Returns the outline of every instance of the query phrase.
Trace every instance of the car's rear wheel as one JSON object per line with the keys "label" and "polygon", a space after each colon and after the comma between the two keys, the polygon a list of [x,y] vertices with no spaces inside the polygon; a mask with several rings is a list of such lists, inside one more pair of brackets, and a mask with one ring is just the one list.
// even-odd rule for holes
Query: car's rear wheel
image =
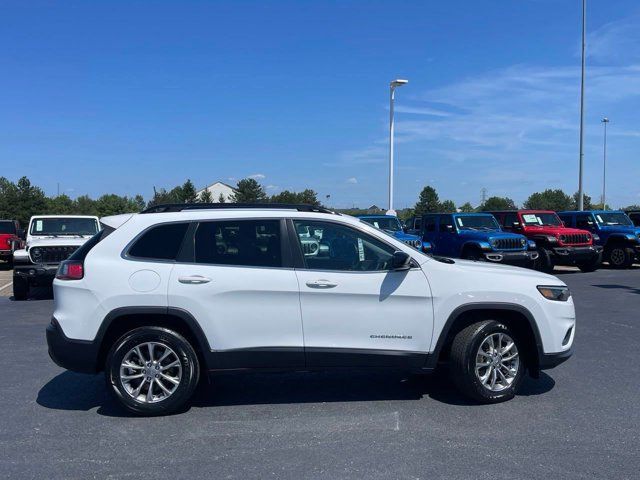
{"label": "car's rear wheel", "polygon": [[29,280],[22,277],[14,274],[13,277],[13,296],[14,300],[20,301],[28,299],[29,289]]}
{"label": "car's rear wheel", "polygon": [[522,345],[515,334],[505,325],[495,320],[486,320],[471,325],[459,332],[455,337],[452,344],[450,355],[452,378],[459,390],[467,396],[482,403],[495,403],[511,399],[516,393],[525,373],[524,345]]}
{"label": "car's rear wheel", "polygon": [[115,342],[107,358],[105,371],[108,387],[124,407],[137,414],[150,416],[169,414],[183,407],[190,398],[198,383],[200,369],[197,355],[190,343],[177,332],[162,327],[141,327],[127,333]]}
{"label": "car's rear wheel", "polygon": [[607,249],[606,257],[608,262],[611,267],[616,268],[628,268],[632,265],[633,261],[634,253],[633,249],[631,249],[623,245],[615,245]]}
{"label": "car's rear wheel", "polygon": [[485,260],[481,252],[478,248],[474,247],[466,247],[461,256],[462,259],[470,260],[475,261],[483,261]]}

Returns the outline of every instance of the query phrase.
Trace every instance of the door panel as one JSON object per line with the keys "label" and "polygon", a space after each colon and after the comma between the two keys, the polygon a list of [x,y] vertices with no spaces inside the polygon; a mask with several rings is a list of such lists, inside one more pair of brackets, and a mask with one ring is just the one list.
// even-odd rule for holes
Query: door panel
{"label": "door panel", "polygon": [[328,222],[294,221],[296,231],[304,246],[317,241],[319,249],[302,248],[305,256],[305,265],[313,268],[296,269],[300,291],[307,366],[407,365],[419,355],[424,360],[431,342],[433,318],[430,288],[422,270],[418,267],[403,271],[389,271],[387,256],[391,257],[395,249],[364,232],[341,225],[333,226]]}

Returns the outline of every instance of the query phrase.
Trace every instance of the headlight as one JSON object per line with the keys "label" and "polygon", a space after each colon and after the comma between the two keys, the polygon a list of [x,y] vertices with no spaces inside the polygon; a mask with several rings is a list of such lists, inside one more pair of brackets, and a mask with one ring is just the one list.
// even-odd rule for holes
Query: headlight
{"label": "headlight", "polygon": [[566,242],[567,237],[565,235],[561,235],[560,237],[560,241],[565,242]]}
{"label": "headlight", "polygon": [[626,237],[628,240],[633,241],[638,241],[638,239],[635,235],[631,234],[627,234]]}
{"label": "headlight", "polygon": [[42,258],[42,250],[39,248],[34,248],[30,250],[30,254],[32,258],[35,262],[39,262]]}
{"label": "headlight", "polygon": [[527,244],[527,240],[525,238],[521,238],[520,241],[522,247],[523,245],[523,247]]}
{"label": "headlight", "polygon": [[537,288],[542,295],[549,300],[566,302],[571,296],[571,293],[568,287],[564,286],[537,286]]}
{"label": "headlight", "polygon": [[528,240],[528,248],[534,250],[537,248],[536,242],[532,240]]}
{"label": "headlight", "polygon": [[554,236],[548,236],[546,237],[548,242],[553,243],[557,242],[557,238]]}

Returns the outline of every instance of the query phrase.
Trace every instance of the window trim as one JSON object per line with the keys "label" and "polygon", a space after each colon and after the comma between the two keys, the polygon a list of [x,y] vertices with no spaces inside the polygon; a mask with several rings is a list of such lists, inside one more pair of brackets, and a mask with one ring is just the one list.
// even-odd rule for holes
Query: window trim
{"label": "window trim", "polygon": [[[322,219],[302,217],[296,217],[294,218],[287,218],[287,227],[289,231],[288,239],[293,253],[294,263],[294,268],[300,270],[318,272],[349,273],[350,274],[370,274],[389,273],[394,271],[393,269],[360,271],[358,270],[346,270],[320,269],[308,268],[305,263],[301,245],[295,228],[294,221],[308,221],[328,223],[333,224],[360,232],[364,235],[369,236],[382,243],[394,251],[403,251],[398,248],[377,237],[359,229],[349,224],[329,219]],[[418,263],[411,255],[412,265],[410,270],[420,268]]]}

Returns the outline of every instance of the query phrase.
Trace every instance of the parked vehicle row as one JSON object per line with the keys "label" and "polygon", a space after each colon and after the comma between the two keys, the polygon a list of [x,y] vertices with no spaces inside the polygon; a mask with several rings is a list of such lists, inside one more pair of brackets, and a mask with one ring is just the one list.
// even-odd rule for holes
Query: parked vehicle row
{"label": "parked vehicle row", "polygon": [[[536,378],[541,370],[559,365],[571,355],[575,332],[575,312],[570,290],[556,277],[530,270],[426,255],[417,247],[359,219],[310,206],[185,204],[154,207],[146,212],[103,218],[100,231],[60,264],[54,284],[54,314],[46,333],[50,356],[62,368],[88,373],[104,371],[109,389],[124,407],[139,414],[155,415],[173,412],[188,402],[201,376],[214,371],[281,370],[307,370],[349,367],[395,367],[426,373],[446,363],[459,390],[476,401],[491,403],[512,399],[527,372]],[[532,259],[527,238],[492,227],[484,241],[497,245],[504,241],[514,254]],[[451,216],[460,231],[483,233],[483,225],[493,216]],[[444,227],[442,234],[451,234],[455,230]]]}
{"label": "parked vehicle row", "polygon": [[640,259],[640,227],[636,226],[627,214],[621,211],[571,211],[558,213],[546,210],[514,210],[482,213],[431,213],[409,219],[405,225],[405,232],[422,237],[423,241],[429,242],[433,254],[458,258],[515,264],[551,273],[556,265],[578,266],[584,272],[595,271],[605,260],[613,268],[627,268]]}
{"label": "parked vehicle row", "polygon": [[0,220],[0,259],[6,262],[11,269],[13,265],[14,252],[23,247],[24,243],[23,241],[24,233],[20,228],[19,222],[12,220]]}

